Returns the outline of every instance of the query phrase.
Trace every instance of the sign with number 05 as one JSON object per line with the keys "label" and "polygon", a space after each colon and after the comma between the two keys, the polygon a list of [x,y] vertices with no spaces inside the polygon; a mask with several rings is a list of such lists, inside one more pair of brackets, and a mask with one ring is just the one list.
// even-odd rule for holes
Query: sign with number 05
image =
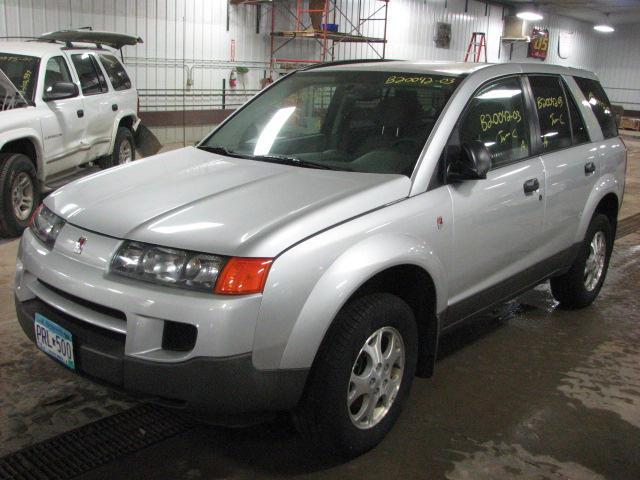
{"label": "sign with number 05", "polygon": [[534,28],[532,32],[531,40],[529,44],[529,49],[528,56],[534,58],[538,58],[542,60],[546,60],[549,48],[549,31],[546,29],[542,29]]}

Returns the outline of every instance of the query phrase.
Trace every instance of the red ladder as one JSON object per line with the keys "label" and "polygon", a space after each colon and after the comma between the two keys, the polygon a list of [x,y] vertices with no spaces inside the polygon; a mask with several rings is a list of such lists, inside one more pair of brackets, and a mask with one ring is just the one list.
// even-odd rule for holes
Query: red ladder
{"label": "red ladder", "polygon": [[473,47],[473,60],[471,61],[478,63],[483,53],[484,53],[484,62],[487,63],[486,41],[485,32],[473,32],[464,59],[465,62],[468,62],[469,55]]}

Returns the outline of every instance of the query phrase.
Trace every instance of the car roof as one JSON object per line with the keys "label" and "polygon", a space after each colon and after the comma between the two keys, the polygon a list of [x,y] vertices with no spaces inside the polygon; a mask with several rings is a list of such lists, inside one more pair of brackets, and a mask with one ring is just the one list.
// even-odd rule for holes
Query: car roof
{"label": "car roof", "polygon": [[319,71],[378,71],[441,75],[469,75],[481,70],[489,71],[494,70],[501,76],[505,75],[505,71],[515,74],[520,73],[534,73],[567,75],[596,78],[595,74],[586,70],[566,67],[556,65],[524,62],[494,63],[485,63],[415,60],[403,60],[377,61],[358,61],[351,63],[347,61],[323,64],[309,68],[308,70]]}
{"label": "car roof", "polygon": [[0,52],[39,57],[58,54],[64,49],[66,51],[94,51],[114,53],[112,50],[104,49],[99,49],[94,46],[89,46],[85,47],[78,45],[76,45],[72,48],[67,47],[63,44],[55,42],[31,41],[23,41],[19,42],[0,42]]}

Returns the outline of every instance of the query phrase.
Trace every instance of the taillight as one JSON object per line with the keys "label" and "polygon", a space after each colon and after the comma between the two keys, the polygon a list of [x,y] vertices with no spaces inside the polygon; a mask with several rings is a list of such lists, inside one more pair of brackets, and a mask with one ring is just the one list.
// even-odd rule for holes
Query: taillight
{"label": "taillight", "polygon": [[273,260],[269,258],[246,258],[232,257],[227,262],[216,282],[215,293],[229,295],[242,295],[247,294],[262,293],[266,282],[267,276]]}

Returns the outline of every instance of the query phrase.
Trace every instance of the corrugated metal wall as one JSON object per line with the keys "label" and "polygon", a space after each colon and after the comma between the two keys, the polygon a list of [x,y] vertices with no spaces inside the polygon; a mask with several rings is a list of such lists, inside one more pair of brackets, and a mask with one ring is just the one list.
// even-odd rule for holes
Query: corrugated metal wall
{"label": "corrugated metal wall", "polygon": [[615,32],[600,36],[597,55],[599,61],[596,70],[612,102],[621,105],[627,110],[640,111],[640,30],[637,25],[626,25],[617,27]]}
{"label": "corrugated metal wall", "polygon": [[[226,104],[243,102],[255,92],[269,65],[271,14],[271,6],[239,5],[227,6],[227,0],[45,0],[0,0],[0,36],[32,36],[58,29],[90,26],[97,30],[108,30],[140,35],[145,44],[124,49],[126,62],[142,95],[141,103],[144,110],[161,110],[208,109],[221,107],[222,80],[227,78],[235,65],[249,66],[250,72],[241,76],[237,96],[226,97]],[[503,7],[470,0],[389,0],[386,57],[391,58],[450,60],[462,61],[472,32],[486,31],[489,62],[509,61],[508,50],[500,46],[503,22]],[[595,69],[598,43],[602,38],[593,32],[590,25],[562,17],[550,17],[543,26],[549,28],[551,35],[549,62]],[[349,32],[354,25],[362,23],[362,33],[371,36],[383,36],[384,21],[361,22],[375,11],[374,18],[382,18],[384,2],[377,0],[337,0],[339,11],[336,20],[342,32]],[[610,65],[615,65],[620,75],[631,75],[631,69],[625,70],[624,64],[638,65],[637,53],[631,60],[632,50],[618,44],[625,41],[621,35],[600,47],[600,56],[606,56],[607,66],[599,69],[602,75]],[[319,58],[319,46],[312,40],[295,40],[277,54],[290,58]],[[336,58],[375,58],[377,53],[366,44],[343,44],[336,49]],[[162,129],[161,134],[163,142],[190,141],[201,136],[208,127],[192,129],[187,136],[181,127]],[[292,16],[285,7],[295,12],[295,0],[277,0],[280,5],[276,11],[276,29],[288,30],[294,29]],[[557,56],[557,41],[560,30],[574,31],[574,52],[568,60]],[[437,22],[451,23],[451,43],[448,49],[436,48],[434,40]],[[520,44],[514,49],[513,60],[526,60],[526,44]],[[612,91],[611,97],[637,101],[636,93],[625,91],[618,96]],[[616,87],[622,81],[606,75],[608,86]],[[232,41],[235,45],[235,62],[232,62]],[[629,54],[629,60],[615,60]]]}
{"label": "corrugated metal wall", "polygon": [[[503,24],[502,20],[503,8],[499,6],[494,6],[472,0],[436,0],[432,1],[416,0],[391,0],[389,8],[389,21],[388,28],[389,34],[388,57],[394,58],[447,60],[462,61],[473,31],[486,32],[488,62],[498,62],[498,49]],[[451,43],[449,49],[437,48],[434,41],[437,21],[451,24]]]}
{"label": "corrugated metal wall", "polygon": [[[548,29],[550,34],[548,56],[544,63],[548,63],[585,69],[594,71],[597,64],[597,46],[601,38],[593,29],[591,24],[560,16],[548,16],[542,21],[526,26],[529,33],[534,26]],[[560,32],[571,33],[573,46],[571,55],[565,59],[561,58],[558,53]],[[513,50],[512,61],[525,62],[542,62],[534,58],[527,58],[528,43],[518,43]],[[501,57],[501,61],[509,61],[507,51]]]}

